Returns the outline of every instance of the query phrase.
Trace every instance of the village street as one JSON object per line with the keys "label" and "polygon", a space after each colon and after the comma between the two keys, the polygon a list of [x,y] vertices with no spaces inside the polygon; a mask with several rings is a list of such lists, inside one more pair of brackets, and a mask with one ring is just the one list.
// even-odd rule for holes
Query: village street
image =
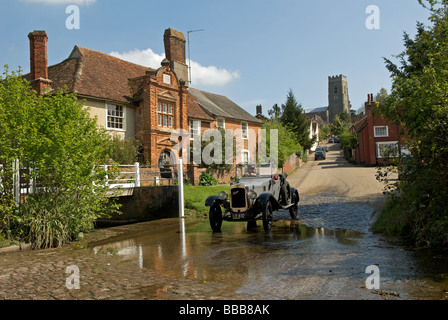
{"label": "village street", "polygon": [[[375,169],[350,165],[343,159],[339,144],[330,147],[327,160],[309,162],[288,177],[291,184],[299,189],[301,196],[297,221],[290,221],[288,212],[275,212],[272,232],[266,233],[261,227],[248,231],[245,223],[223,223],[222,233],[212,233],[207,219],[167,219],[95,231],[80,242],[57,249],[36,251],[0,252],[0,299],[162,299],[166,300],[183,299],[257,299],[280,300],[309,299],[368,299],[445,299],[448,295],[448,283],[444,275],[448,274],[447,256],[436,252],[408,250],[400,245],[394,244],[368,231],[383,200],[382,187],[375,179]],[[371,275],[378,277],[368,283],[378,285],[369,289],[366,282]],[[79,274],[79,287],[73,277]]]}

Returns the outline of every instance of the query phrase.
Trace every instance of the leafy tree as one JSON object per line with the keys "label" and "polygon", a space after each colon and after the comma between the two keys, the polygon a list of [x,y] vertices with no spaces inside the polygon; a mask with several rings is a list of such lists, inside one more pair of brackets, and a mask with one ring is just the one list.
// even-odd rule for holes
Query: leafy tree
{"label": "leafy tree", "polygon": [[282,167],[288,158],[293,154],[299,154],[304,150],[298,141],[297,137],[292,130],[281,123],[272,119],[264,122],[261,128],[266,130],[266,156],[271,156],[270,144],[271,139],[270,132],[272,130],[278,130],[278,167]]}
{"label": "leafy tree", "polygon": [[112,139],[112,144],[111,159],[117,163],[121,165],[128,165],[133,164],[137,161],[139,156],[140,144],[137,140],[131,138],[125,139],[113,134]]}
{"label": "leafy tree", "polygon": [[[0,80],[0,162],[5,170],[0,171],[0,176],[3,186],[0,199],[0,218],[4,227],[10,235],[32,243],[35,248],[45,248],[62,245],[74,239],[80,234],[91,229],[95,220],[99,217],[116,209],[105,196],[107,175],[113,179],[113,172],[107,172],[98,165],[108,163],[111,151],[110,137],[103,129],[99,129],[95,119],[90,118],[88,111],[79,103],[76,96],[60,90],[51,94],[40,96],[30,89],[29,83],[16,73],[9,74],[7,67],[3,76]],[[21,168],[33,168],[26,176],[35,182],[35,192],[22,200],[17,207],[12,196],[11,176],[17,171],[11,164],[17,159]]]}
{"label": "leafy tree", "polygon": [[381,88],[379,92],[375,95],[375,101],[381,104],[385,102],[389,95],[386,89],[385,88]]}
{"label": "leafy tree", "polygon": [[398,212],[404,213],[411,230],[409,236],[416,244],[428,246],[438,244],[446,244],[448,237],[448,163],[448,112],[448,54],[448,0],[419,0],[420,4],[431,12],[429,27],[418,21],[417,26],[417,33],[414,39],[405,33],[404,38],[405,51],[396,56],[399,60],[398,64],[393,63],[390,59],[385,59],[387,69],[390,71],[393,83],[390,95],[380,107],[380,112],[387,117],[404,128],[409,138],[409,145],[412,156],[399,166],[401,179],[399,185],[400,193],[394,193],[400,197],[400,201],[392,200],[400,206]]}
{"label": "leafy tree", "polygon": [[273,105],[272,109],[268,111],[268,115],[273,119],[278,122],[279,118],[281,114],[281,108],[277,105],[279,104],[274,104],[276,105]]}

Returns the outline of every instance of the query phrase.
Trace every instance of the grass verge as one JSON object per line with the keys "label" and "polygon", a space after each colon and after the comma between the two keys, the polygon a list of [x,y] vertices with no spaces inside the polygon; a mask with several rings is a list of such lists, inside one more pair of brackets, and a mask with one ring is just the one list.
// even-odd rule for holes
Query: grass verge
{"label": "grass verge", "polygon": [[205,206],[205,201],[209,196],[214,195],[218,195],[220,191],[225,191],[228,193],[231,191],[229,185],[225,184],[226,185],[204,186],[197,186],[185,185],[184,188],[185,214],[189,215],[204,216],[209,214],[209,208]]}
{"label": "grass verge", "polygon": [[406,215],[401,209],[400,204],[400,199],[395,199],[395,201],[389,199],[385,207],[382,211],[377,220],[372,227],[372,231],[375,233],[380,233],[389,236],[393,236],[404,237],[409,234],[409,226]]}

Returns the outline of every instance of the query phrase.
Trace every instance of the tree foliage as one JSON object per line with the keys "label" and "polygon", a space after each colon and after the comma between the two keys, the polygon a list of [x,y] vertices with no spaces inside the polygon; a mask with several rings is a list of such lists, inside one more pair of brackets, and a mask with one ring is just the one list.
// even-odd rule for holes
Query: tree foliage
{"label": "tree foliage", "polygon": [[304,112],[301,105],[297,101],[294,95],[292,90],[289,90],[285,104],[282,105],[280,119],[281,123],[292,131],[295,135],[299,143],[305,150],[309,150],[312,146],[316,140],[316,137],[310,138],[309,125]]}
{"label": "tree foliage", "polygon": [[[108,207],[109,201],[104,195],[106,190],[106,176],[112,177],[112,172],[106,172],[98,166],[107,163],[110,157],[111,149],[110,138],[104,130],[98,128],[95,119],[90,118],[88,112],[78,101],[76,96],[60,90],[51,94],[39,96],[31,90],[29,84],[17,73],[9,73],[7,67],[0,81],[0,163],[3,167],[0,176],[2,182],[0,201],[0,225],[10,236],[31,242],[37,249],[57,246],[75,239],[80,233],[91,229],[95,220],[109,210],[115,210],[116,206]],[[21,168],[31,168],[26,175],[27,179],[35,182],[35,192],[20,201],[20,205],[16,205],[13,196],[11,178],[15,169],[12,163],[17,159]]]}
{"label": "tree foliage", "polygon": [[418,22],[416,36],[412,39],[408,34],[404,33],[404,42],[405,50],[397,56],[398,64],[389,59],[385,59],[386,65],[391,74],[393,80],[392,91],[380,108],[382,114],[403,127],[409,138],[409,145],[412,156],[399,165],[400,176],[399,193],[399,212],[406,215],[406,220],[410,227],[410,239],[419,245],[448,244],[448,161],[448,93],[448,0],[419,0],[421,4],[430,11],[429,25]]}
{"label": "tree foliage", "polygon": [[287,160],[292,154],[296,154],[300,155],[303,151],[303,148],[300,144],[295,134],[292,130],[281,123],[272,119],[264,122],[262,128],[266,130],[266,154],[268,157],[271,156],[271,152],[270,148],[271,144],[271,136],[270,134],[271,130],[277,130],[278,136],[278,167],[282,167]]}

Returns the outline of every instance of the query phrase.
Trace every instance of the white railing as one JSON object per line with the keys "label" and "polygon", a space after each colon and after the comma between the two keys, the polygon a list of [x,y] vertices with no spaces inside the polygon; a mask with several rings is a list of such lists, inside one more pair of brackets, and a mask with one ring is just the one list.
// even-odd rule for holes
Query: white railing
{"label": "white railing", "polygon": [[[165,165],[161,167],[155,165],[151,166],[142,166],[138,163],[131,165],[120,165],[119,168],[127,169],[130,171],[121,171],[118,178],[111,180],[107,179],[107,186],[111,189],[129,189],[139,187],[143,185],[149,186],[151,185],[156,186],[162,184],[165,180],[170,185],[174,185],[174,182],[177,181],[179,190],[179,214],[182,218],[184,214],[183,181],[183,168],[182,161],[180,158],[178,164]],[[28,170],[30,174],[33,168],[19,168],[19,161],[14,161],[13,166],[13,193],[16,203],[20,205],[20,199],[21,195],[33,194],[38,189],[44,186],[36,186],[36,179],[27,179],[22,175],[20,170]],[[0,175],[0,192],[3,192],[2,175]],[[99,167],[107,171],[109,170],[109,165],[104,165]],[[0,165],[0,171],[3,171],[3,165]]]}
{"label": "white railing", "polygon": [[[179,166],[176,164],[164,165],[162,168],[156,165],[142,166],[138,163],[133,164],[135,165],[120,165],[117,167],[121,170],[118,177],[114,179],[107,179],[107,184],[110,189],[117,188],[129,188],[140,187],[143,185],[161,185],[164,181],[168,181],[168,184],[174,184],[174,182],[179,180]],[[108,171],[110,166],[104,164],[101,169]]]}

